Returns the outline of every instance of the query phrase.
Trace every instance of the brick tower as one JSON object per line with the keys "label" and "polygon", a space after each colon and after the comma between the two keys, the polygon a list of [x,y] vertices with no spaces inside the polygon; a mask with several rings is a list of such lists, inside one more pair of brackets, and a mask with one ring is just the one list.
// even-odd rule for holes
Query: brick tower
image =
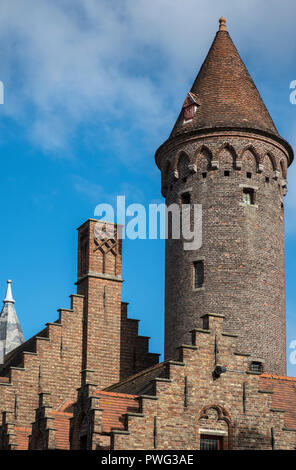
{"label": "brick tower", "polygon": [[285,305],[284,231],[284,196],[287,191],[286,172],[293,159],[293,152],[290,146],[279,134],[259,94],[226,29],[226,21],[221,17],[219,30],[195,81],[187,97],[174,127],[168,139],[156,152],[156,162],[162,174],[162,192],[168,206],[173,203],[188,204],[202,204],[202,247],[197,250],[183,250],[183,240],[166,239],[165,324],[165,358],[175,357],[175,347],[190,343],[190,330],[203,326],[203,316],[212,313],[225,316],[226,331],[239,335],[239,350],[249,352],[251,361],[262,364],[263,370],[279,374],[286,374]]}

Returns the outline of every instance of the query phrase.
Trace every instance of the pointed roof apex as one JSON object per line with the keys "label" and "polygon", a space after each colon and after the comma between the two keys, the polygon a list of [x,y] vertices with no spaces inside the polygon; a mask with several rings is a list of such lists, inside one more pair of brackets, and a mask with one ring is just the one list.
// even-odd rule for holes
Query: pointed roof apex
{"label": "pointed roof apex", "polygon": [[160,154],[166,143],[175,139],[179,140],[188,136],[207,134],[211,132],[234,130],[265,135],[281,143],[286,149],[289,155],[289,165],[293,160],[293,151],[290,145],[280,136],[264,103],[226,28],[226,19],[222,16],[219,20],[219,27],[212,44],[195,80],[185,100],[173,129],[167,141],[156,151],[156,161],[159,162]]}
{"label": "pointed roof apex", "polygon": [[12,280],[7,280],[7,289],[6,296],[4,300],[4,304],[2,310],[0,314],[0,365],[3,364],[5,356],[24,342],[24,337],[22,331],[16,312],[14,304],[14,300],[12,296],[11,285]]}
{"label": "pointed roof apex", "polygon": [[227,31],[226,25],[226,21],[225,17],[220,17],[219,22],[219,31]]}
{"label": "pointed roof apex", "polygon": [[15,303],[13,302],[15,302],[13,298],[12,293],[11,285],[12,281],[11,280],[7,280],[7,288],[6,295],[4,301],[4,303],[9,302]]}
{"label": "pointed roof apex", "polygon": [[266,133],[279,137],[278,132],[266,107],[233,42],[226,28],[226,19],[222,16],[219,21],[220,27],[217,32],[209,51],[202,65],[190,91],[191,95],[198,96],[199,104],[196,109],[192,111],[192,116],[190,120],[184,118],[184,109],[182,109],[170,136],[170,138],[190,132],[224,128],[253,130]]}
{"label": "pointed roof apex", "polygon": [[234,128],[259,130],[279,137],[279,135],[258,91],[226,29],[226,18],[219,18],[220,28],[216,35],[190,91],[193,94],[198,96],[200,104],[193,114],[191,121],[184,119],[182,110],[172,132],[171,137],[189,132],[203,129]]}

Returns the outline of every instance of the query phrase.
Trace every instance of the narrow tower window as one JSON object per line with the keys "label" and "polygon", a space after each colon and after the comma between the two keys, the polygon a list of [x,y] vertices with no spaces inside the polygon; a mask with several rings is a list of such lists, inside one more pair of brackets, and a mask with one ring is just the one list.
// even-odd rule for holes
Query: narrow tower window
{"label": "narrow tower window", "polygon": [[262,373],[263,370],[262,363],[258,361],[253,361],[252,363],[251,361],[250,370],[253,372]]}
{"label": "narrow tower window", "polygon": [[243,202],[247,205],[254,205],[255,201],[255,194],[254,189],[250,188],[244,188],[243,191]]}
{"label": "narrow tower window", "polygon": [[182,193],[181,196],[181,203],[185,205],[186,203],[187,205],[191,203],[190,193],[188,192],[184,193]]}
{"label": "narrow tower window", "polygon": [[197,289],[202,287],[204,282],[204,266],[203,261],[198,261],[194,262],[194,288]]}

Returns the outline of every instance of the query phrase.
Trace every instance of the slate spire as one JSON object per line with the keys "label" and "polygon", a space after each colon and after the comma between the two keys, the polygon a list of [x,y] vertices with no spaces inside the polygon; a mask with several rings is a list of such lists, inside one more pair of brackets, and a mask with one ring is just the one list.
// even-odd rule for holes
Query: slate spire
{"label": "slate spire", "polygon": [[20,345],[24,342],[24,337],[22,331],[16,312],[14,305],[15,302],[12,295],[11,284],[12,280],[7,280],[7,289],[3,307],[0,316],[0,364],[4,363],[4,356],[11,351]]}
{"label": "slate spire", "polygon": [[188,94],[172,132],[170,138],[190,132],[224,128],[257,130],[278,137],[279,135],[270,115],[262,100],[262,99],[227,30],[225,18],[221,17],[219,21],[219,29],[189,93],[190,97],[194,96],[198,104],[195,108],[190,120],[183,117],[187,110]]}

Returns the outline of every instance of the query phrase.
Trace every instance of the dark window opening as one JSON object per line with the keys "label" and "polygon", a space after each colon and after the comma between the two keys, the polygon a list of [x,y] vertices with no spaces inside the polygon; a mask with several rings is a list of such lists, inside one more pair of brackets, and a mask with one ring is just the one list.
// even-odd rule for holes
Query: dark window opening
{"label": "dark window opening", "polygon": [[81,270],[80,274],[82,275],[86,273],[87,272],[88,262],[88,242],[86,237],[84,235],[81,239],[80,244],[81,247],[80,252],[80,270]]}
{"label": "dark window opening", "polygon": [[223,450],[223,437],[218,436],[206,435],[201,435],[200,438],[200,450]]}
{"label": "dark window opening", "polygon": [[226,177],[230,176],[230,171],[229,170],[225,170],[224,172],[224,176],[228,176]]}
{"label": "dark window opening", "polygon": [[194,262],[194,286],[196,289],[202,287],[204,282],[204,266],[203,261],[198,261]]}
{"label": "dark window opening", "polygon": [[84,436],[80,436],[79,442],[79,446],[80,450],[87,450],[87,435],[82,435]]}
{"label": "dark window opening", "polygon": [[172,212],[170,211],[168,211],[167,226],[167,233],[168,239],[171,239],[172,237],[172,223],[173,219]]}
{"label": "dark window opening", "polygon": [[244,188],[243,191],[243,202],[247,205],[254,205],[255,203],[255,193],[254,189],[248,188]]}
{"label": "dark window opening", "polygon": [[269,177],[266,177],[265,179],[266,183],[269,183],[270,180]]}
{"label": "dark window opening", "polygon": [[184,183],[188,182],[187,181],[187,177],[184,177],[183,180]]}
{"label": "dark window opening", "polygon": [[186,193],[181,194],[181,203],[185,205],[186,204],[190,204],[191,202],[190,193],[186,192]]}
{"label": "dark window opening", "polygon": [[252,173],[248,172],[246,174],[247,178],[252,178]]}
{"label": "dark window opening", "polygon": [[261,373],[263,369],[262,364],[261,362],[255,361],[251,363],[250,368],[251,371]]}
{"label": "dark window opening", "polygon": [[203,172],[202,175],[203,178],[205,179],[207,175],[207,172]]}

